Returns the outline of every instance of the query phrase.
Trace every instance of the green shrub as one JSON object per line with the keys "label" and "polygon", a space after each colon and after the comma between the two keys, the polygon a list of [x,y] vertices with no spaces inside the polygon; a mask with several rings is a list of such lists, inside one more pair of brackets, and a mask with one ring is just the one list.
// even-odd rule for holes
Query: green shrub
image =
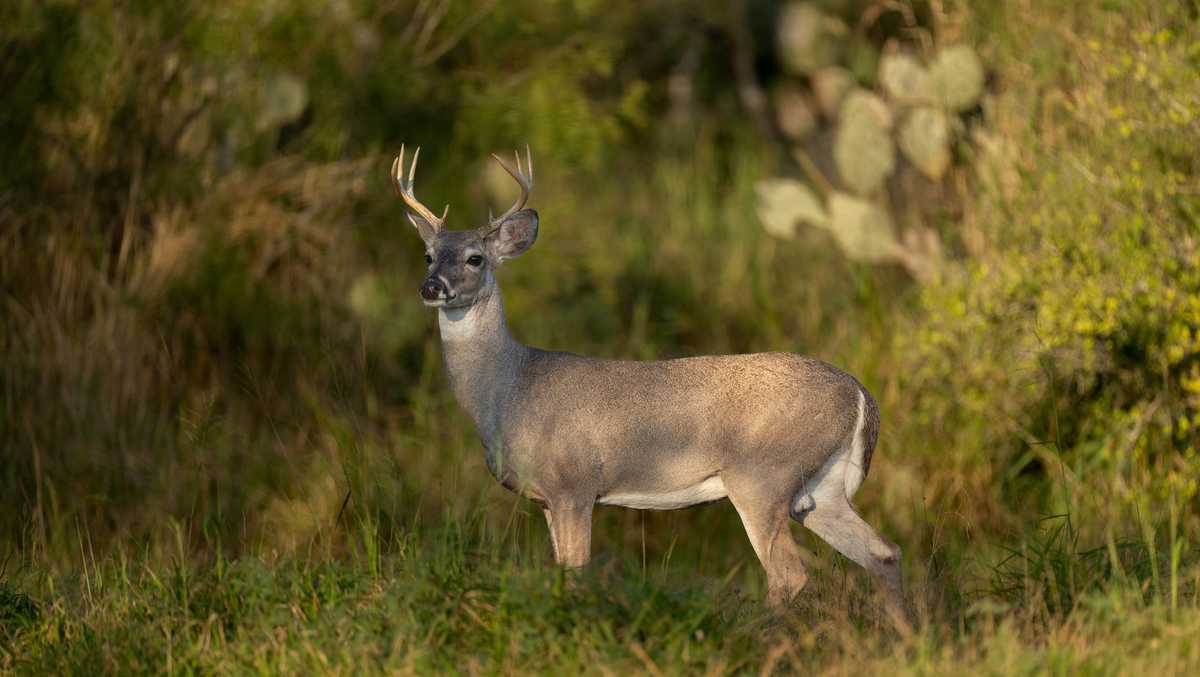
{"label": "green shrub", "polygon": [[[943,461],[990,475],[1014,521],[1027,518],[1029,509],[1071,510],[1086,525],[1115,528],[1135,512],[1159,525],[1173,524],[1172,548],[1182,519],[1194,526],[1200,514],[1195,503],[1200,466],[1200,217],[1200,159],[1199,31],[1184,8],[1097,20],[1071,45],[1072,75],[1063,85],[1067,93],[1045,96],[1043,128],[1026,127],[1010,142],[1024,149],[1017,189],[997,192],[984,198],[977,225],[988,242],[980,257],[950,267],[922,293],[920,321],[899,343],[921,426],[937,443],[925,447]],[[998,115],[1021,115],[998,102]],[[1029,502],[1031,492],[1050,502]],[[992,164],[985,171],[1012,171]]]}

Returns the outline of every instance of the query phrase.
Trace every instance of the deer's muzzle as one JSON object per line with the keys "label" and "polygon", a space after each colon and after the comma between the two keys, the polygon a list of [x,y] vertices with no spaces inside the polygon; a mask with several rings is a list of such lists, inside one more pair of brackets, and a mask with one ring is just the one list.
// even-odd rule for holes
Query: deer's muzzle
{"label": "deer's muzzle", "polygon": [[435,278],[428,278],[422,284],[419,291],[422,298],[428,301],[434,301],[439,299],[446,290],[443,284]]}

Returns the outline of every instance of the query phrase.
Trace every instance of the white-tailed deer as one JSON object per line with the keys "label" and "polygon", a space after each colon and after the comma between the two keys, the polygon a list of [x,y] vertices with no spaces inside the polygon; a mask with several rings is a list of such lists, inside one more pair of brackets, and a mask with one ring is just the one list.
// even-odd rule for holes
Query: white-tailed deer
{"label": "white-tailed deer", "polygon": [[525,207],[534,179],[528,148],[525,168],[517,154],[516,169],[492,155],[522,188],[519,198],[506,212],[475,229],[454,232],[443,227],[448,208],[440,218],[416,199],[412,187],[419,148],[405,177],[403,148],[392,166],[392,182],[412,212],[408,217],[425,243],[428,274],[419,290],[425,305],[437,308],[449,380],[458,401],[473,420],[485,448],[488,470],[506,487],[543,505],[557,562],[575,568],[589,561],[592,512],[596,503],[642,509],[673,509],[728,498],[738,512],[754,550],[766,570],[769,603],[784,604],[804,587],[807,577],[799,549],[789,528],[789,518],[803,524],[848,558],[865,567],[883,589],[894,618],[905,622],[899,549],[858,516],[850,501],[865,478],[880,428],[876,401],[854,377],[819,360],[787,353],[695,357],[651,362],[605,360],[531,348],[514,339],[507,327],[494,269],[529,249],[538,235],[538,213]]}

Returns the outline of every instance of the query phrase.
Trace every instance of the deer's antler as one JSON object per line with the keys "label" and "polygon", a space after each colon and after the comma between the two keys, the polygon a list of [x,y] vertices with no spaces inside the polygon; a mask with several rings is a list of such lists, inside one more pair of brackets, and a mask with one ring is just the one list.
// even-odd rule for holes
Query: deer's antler
{"label": "deer's antler", "polygon": [[511,207],[498,217],[489,217],[489,228],[496,228],[506,219],[524,207],[533,188],[533,173],[531,153],[527,144],[526,167],[522,167],[519,152],[514,152],[516,163],[515,170],[494,153],[490,156],[521,186],[521,194]]}
{"label": "deer's antler", "polygon": [[403,171],[403,163],[405,151],[403,144],[400,153],[394,160],[391,171],[392,181],[398,193],[408,206],[412,210],[437,229],[441,228],[448,213],[449,204],[447,204],[441,217],[437,217],[434,213],[417,200],[413,192],[414,186],[415,169],[419,156],[420,147],[415,150],[409,172],[406,180]]}

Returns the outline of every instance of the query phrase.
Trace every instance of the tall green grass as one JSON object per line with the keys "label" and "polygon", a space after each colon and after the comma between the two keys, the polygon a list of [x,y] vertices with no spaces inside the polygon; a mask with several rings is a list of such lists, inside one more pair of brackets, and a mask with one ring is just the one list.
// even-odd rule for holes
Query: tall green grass
{"label": "tall green grass", "polygon": [[[27,568],[9,572],[0,586],[0,668],[20,673],[283,672],[424,674],[433,671],[546,673],[626,671],[671,674],[817,671],[843,673],[888,670],[917,674],[984,670],[989,673],[1102,672],[1150,669],[1185,675],[1200,663],[1192,636],[1200,627],[1195,598],[1176,611],[1122,586],[1082,587],[1070,576],[1057,581],[1074,597],[1069,612],[1033,592],[1042,582],[1007,587],[948,618],[929,614],[911,635],[894,635],[857,576],[820,571],[797,608],[782,614],[770,612],[737,586],[740,562],[715,576],[680,575],[668,562],[606,555],[582,574],[546,567],[543,541],[519,545],[519,534],[489,529],[487,515],[476,513],[433,529],[416,525],[387,537],[368,521],[353,526],[354,540],[345,556],[331,557],[318,548],[290,556],[248,555],[228,560],[214,542],[197,558],[182,524],[171,529],[175,543],[161,552],[117,552],[97,560],[85,555],[68,574]],[[1060,549],[1059,530],[1041,545],[1032,544],[1024,575],[1038,576],[1040,564],[1069,562],[1077,553]],[[1086,568],[1087,558],[1065,566]]]}

